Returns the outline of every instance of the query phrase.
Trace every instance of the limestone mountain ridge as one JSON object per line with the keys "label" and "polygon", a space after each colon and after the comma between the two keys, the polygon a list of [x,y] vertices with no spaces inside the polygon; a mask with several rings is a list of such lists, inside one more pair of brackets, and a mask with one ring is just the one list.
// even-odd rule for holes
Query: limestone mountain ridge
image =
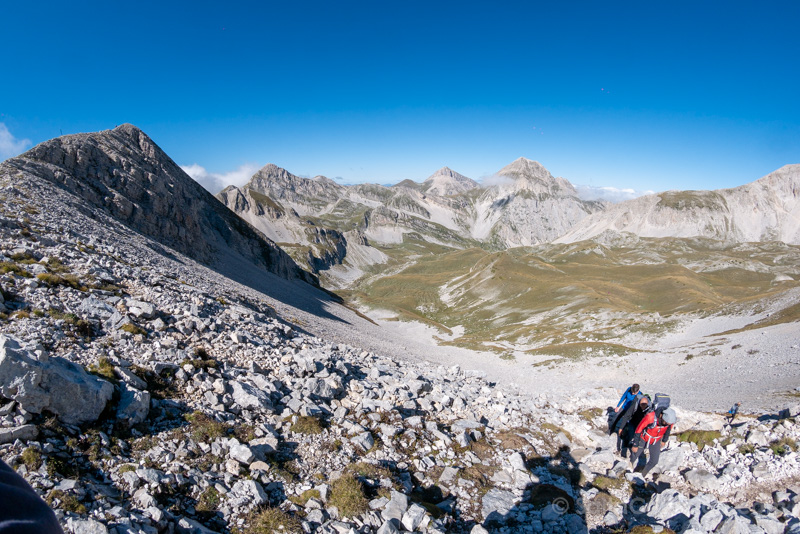
{"label": "limestone mountain ridge", "polygon": [[88,209],[100,209],[136,231],[206,264],[217,264],[232,254],[241,256],[284,278],[295,278],[316,284],[316,278],[302,269],[282,250],[235,215],[193,180],[142,131],[130,124],[124,124],[113,129],[96,133],[69,135],[43,142],[19,156],[1,163],[0,173],[12,175],[21,180],[45,180],[65,190],[87,204]]}

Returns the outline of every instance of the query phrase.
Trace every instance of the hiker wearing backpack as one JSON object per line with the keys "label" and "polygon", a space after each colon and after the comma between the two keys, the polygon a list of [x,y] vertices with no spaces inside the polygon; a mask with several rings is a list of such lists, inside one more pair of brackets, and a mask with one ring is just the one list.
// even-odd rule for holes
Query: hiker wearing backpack
{"label": "hiker wearing backpack", "polygon": [[631,462],[634,470],[638,462],[639,458],[644,451],[645,446],[648,450],[648,460],[642,472],[643,478],[657,465],[661,450],[666,444],[669,438],[671,430],[677,419],[675,412],[672,408],[666,408],[659,415],[655,409],[646,414],[636,429],[637,445],[632,448]]}
{"label": "hiker wearing backpack", "polygon": [[733,422],[736,416],[741,405],[741,402],[736,402],[728,412],[728,425],[732,425]]}
{"label": "hiker wearing backpack", "polygon": [[640,388],[639,384],[634,384],[627,389],[623,394],[618,403],[615,409],[615,412],[619,413],[622,408],[622,412],[629,407],[630,403],[634,401],[637,397],[639,393]]}
{"label": "hiker wearing backpack", "polygon": [[639,399],[635,406],[632,404],[620,417],[617,423],[617,453],[621,453],[624,458],[627,450],[630,446],[630,442],[633,436],[633,432],[647,412],[651,410],[649,396],[642,395]]}

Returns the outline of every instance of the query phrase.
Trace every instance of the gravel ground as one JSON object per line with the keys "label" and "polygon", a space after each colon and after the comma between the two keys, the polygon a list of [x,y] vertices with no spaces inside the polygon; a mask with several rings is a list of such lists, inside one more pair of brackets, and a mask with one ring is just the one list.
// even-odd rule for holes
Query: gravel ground
{"label": "gravel ground", "polygon": [[316,291],[303,288],[303,284],[266,284],[262,273],[249,279],[239,267],[238,279],[275,298],[269,299],[283,317],[295,316],[302,327],[323,338],[343,342],[402,359],[413,361],[423,360],[447,366],[458,364],[463,368],[484,371],[488,379],[515,390],[534,395],[545,393],[574,395],[575,391],[612,386],[622,391],[633,382],[639,382],[646,392],[668,392],[677,404],[695,410],[725,412],[735,401],[742,401],[742,412],[759,412],[771,410],[800,400],[789,395],[800,385],[800,326],[792,323],[723,336],[711,334],[740,327],[753,321],[752,317],[698,318],[661,337],[650,352],[640,352],[623,356],[589,357],[547,365],[536,365],[542,358],[518,354],[515,360],[503,360],[497,354],[437,345],[433,335],[442,336],[436,330],[421,324],[387,320],[382,313],[374,313],[374,325],[348,309],[331,301],[319,302]]}

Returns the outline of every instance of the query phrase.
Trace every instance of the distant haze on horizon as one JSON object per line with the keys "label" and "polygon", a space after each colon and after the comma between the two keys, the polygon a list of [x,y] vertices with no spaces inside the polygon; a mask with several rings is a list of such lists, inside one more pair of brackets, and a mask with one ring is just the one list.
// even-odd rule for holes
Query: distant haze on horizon
{"label": "distant haze on horizon", "polygon": [[18,154],[33,145],[62,134],[103,130],[128,121],[143,129],[179,164],[208,189],[243,184],[259,167],[271,162],[299,176],[324,175],[342,184],[421,182],[443,165],[480,182],[520,156],[538,161],[554,175],[568,179],[584,195],[619,200],[649,191],[728,188],[751,182],[787,164],[800,163],[800,67],[800,33],[793,27],[800,16],[800,2],[780,1],[761,4],[746,2],[671,3],[668,9],[630,1],[611,5],[513,3],[494,7],[478,2],[330,3],[227,5],[204,1],[161,4],[147,0],[133,5],[92,1],[75,5],[49,1],[5,6],[1,42],[5,52],[3,70],[10,81],[0,85],[0,160]]}

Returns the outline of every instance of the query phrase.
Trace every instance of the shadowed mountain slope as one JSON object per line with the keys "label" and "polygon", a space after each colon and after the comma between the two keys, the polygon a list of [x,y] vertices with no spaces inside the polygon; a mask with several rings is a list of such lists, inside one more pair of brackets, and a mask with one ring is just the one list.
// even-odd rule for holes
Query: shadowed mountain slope
{"label": "shadowed mountain slope", "polygon": [[91,206],[99,208],[134,230],[194,259],[214,267],[229,261],[231,256],[238,256],[286,279],[299,279],[317,285],[316,278],[300,268],[286,253],[229,210],[191,178],[144,133],[133,125],[125,124],[111,130],[94,133],[63,136],[40,144],[16,158],[11,158],[0,165],[0,173],[11,175],[20,180],[44,179],[79,197]]}

